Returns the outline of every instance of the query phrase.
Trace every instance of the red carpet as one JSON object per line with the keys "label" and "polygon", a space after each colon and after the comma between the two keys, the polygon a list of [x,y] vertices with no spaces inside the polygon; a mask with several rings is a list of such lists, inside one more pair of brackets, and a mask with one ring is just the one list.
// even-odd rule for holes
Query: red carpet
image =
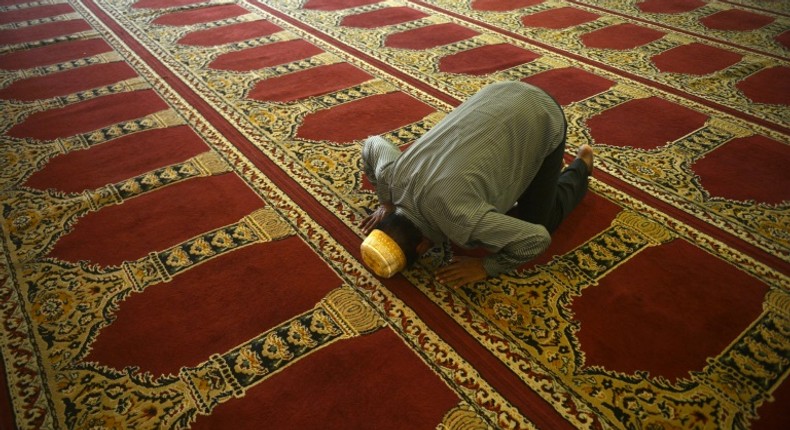
{"label": "red carpet", "polygon": [[[790,170],[790,9],[783,2],[675,0],[671,1],[410,0],[248,0],[240,1],[160,0],[0,1],[0,212],[2,229],[0,261],[0,428],[411,429],[657,429],[788,428],[790,393]],[[417,267],[386,281],[375,277],[361,265],[359,223],[378,202],[360,168],[361,140],[377,133],[406,148],[457,105],[490,82],[518,79],[547,89],[564,108],[568,121],[568,161],[581,143],[593,144],[598,159],[590,193],[554,236],[549,251],[517,271],[454,291],[437,284],[428,268],[442,253],[433,249]]]}

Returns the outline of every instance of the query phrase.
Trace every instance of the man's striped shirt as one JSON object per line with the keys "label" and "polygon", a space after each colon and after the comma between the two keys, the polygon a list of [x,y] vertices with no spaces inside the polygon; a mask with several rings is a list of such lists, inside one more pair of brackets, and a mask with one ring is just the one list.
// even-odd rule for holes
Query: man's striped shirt
{"label": "man's striped shirt", "polygon": [[493,252],[484,259],[484,266],[489,275],[497,275],[532,259],[547,248],[551,240],[548,232],[543,226],[526,222],[506,215],[535,177],[545,157],[564,140],[565,120],[562,110],[550,96],[538,88],[521,82],[504,82],[487,86],[453,111],[403,153],[393,144],[378,136],[366,139],[362,154],[366,175],[375,186],[380,202],[390,202],[436,244],[449,240],[463,247],[483,247]]}

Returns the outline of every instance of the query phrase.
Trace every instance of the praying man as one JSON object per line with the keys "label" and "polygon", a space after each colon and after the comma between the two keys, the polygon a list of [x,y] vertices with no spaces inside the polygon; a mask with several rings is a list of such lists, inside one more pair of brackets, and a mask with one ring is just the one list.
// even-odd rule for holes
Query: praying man
{"label": "praying man", "polygon": [[502,82],[487,86],[459,106],[402,153],[396,145],[379,136],[371,137],[364,142],[362,153],[365,174],[375,187],[380,206],[362,222],[361,227],[366,236],[361,248],[364,263],[379,276],[390,277],[412,264],[433,246],[449,241],[464,248],[484,248],[490,252],[483,258],[458,256],[436,271],[436,279],[447,286],[458,287],[509,271],[534,258],[546,250],[552,240],[550,235],[586,195],[588,178],[593,172],[593,149],[586,144],[580,146],[576,158],[563,170],[566,133],[566,122],[562,109],[550,95],[538,88],[522,82]]}

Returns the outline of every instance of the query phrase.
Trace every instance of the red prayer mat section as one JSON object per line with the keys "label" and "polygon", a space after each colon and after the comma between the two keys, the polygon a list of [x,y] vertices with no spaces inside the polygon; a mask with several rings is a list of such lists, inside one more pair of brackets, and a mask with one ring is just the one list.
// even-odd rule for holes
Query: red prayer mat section
{"label": "red prayer mat section", "polygon": [[182,12],[176,12],[163,15],[151,22],[160,25],[181,26],[205,23],[236,17],[246,13],[246,9],[233,5],[224,5],[226,6],[204,7]]}
{"label": "red prayer mat section", "polygon": [[184,126],[149,130],[116,139],[105,144],[99,145],[84,151],[77,151],[55,157],[40,170],[32,174],[24,185],[38,189],[53,189],[69,193],[79,193],[85,190],[93,189],[143,174],[163,165],[176,164],[208,150],[202,139],[192,130]]}
{"label": "red prayer mat section", "polygon": [[747,11],[737,10],[728,10],[715,13],[704,18],[701,21],[705,26],[711,29],[724,30],[746,31],[759,29],[773,22],[774,18],[765,15]]}
{"label": "red prayer mat section", "polygon": [[624,23],[619,25],[608,27],[585,34],[581,38],[582,42],[588,47],[592,48],[622,50],[628,50],[656,41],[666,34],[660,31],[628,23]]}
{"label": "red prayer mat section", "polygon": [[322,95],[358,85],[373,78],[372,76],[361,70],[346,63],[338,63],[301,71],[260,81],[249,93],[248,98],[266,101],[288,102]]}
{"label": "red prayer mat section", "polygon": [[763,70],[741,81],[737,86],[749,99],[759,103],[773,104],[785,106],[790,104],[790,100],[788,79],[790,79],[790,68],[779,66]]}
{"label": "red prayer mat section", "polygon": [[462,27],[453,23],[445,23],[406,31],[389,36],[384,46],[395,48],[419,50],[431,48],[456,42],[472,37],[478,34],[476,31]]}
{"label": "red prayer mat section", "polygon": [[[130,297],[118,314],[116,321],[99,335],[87,359],[119,368],[136,366],[155,375],[177,374],[182,365],[198,365],[205,350],[225,351],[292,317],[294,311],[301,313],[309,310],[331,290],[343,283],[326,267],[305,274],[296,267],[318,259],[309,247],[295,237],[267,244],[258,244],[241,250],[233,255],[212,260],[168,284],[153,288],[144,294]],[[291,269],[270,273],[259,263],[262,256],[277,266]],[[200,330],[194,330],[192,321],[202,320]],[[184,300],[185,297],[204,297],[208,300]],[[271,307],[271,303],[287,303],[288,306]],[[215,315],[215,318],[205,319],[204,315]],[[165,313],[169,318],[160,318]]]}
{"label": "red prayer mat section", "polygon": [[500,44],[481,47],[442,58],[439,65],[439,70],[445,72],[472,75],[486,75],[496,71],[503,70],[522,64],[527,63],[539,57],[539,55],[507,44]]}
{"label": "red prayer mat section", "polygon": [[677,14],[690,12],[705,6],[705,2],[698,0],[646,0],[638,4],[639,9],[644,12],[649,13]]}
{"label": "red prayer mat section", "polygon": [[661,71],[694,75],[707,75],[727,68],[735,64],[741,60],[743,56],[733,52],[697,43],[684,45],[665,52],[654,57],[651,60]]}
{"label": "red prayer mat section", "polygon": [[[790,175],[784,167],[786,146],[782,143],[760,136],[752,136],[731,141],[721,148],[696,161],[692,167],[697,174],[703,187],[715,197],[723,197],[730,200],[741,201],[751,200],[771,205],[781,205],[786,198],[784,192],[790,184]],[[738,179],[745,177],[751,178],[745,183]]]}
{"label": "red prayer mat section", "polygon": [[[141,91],[115,94],[84,101],[64,107],[32,114],[27,119],[8,130],[7,136],[24,139],[28,138],[46,140],[66,137],[99,129],[107,125],[127,120],[135,119],[167,109],[167,105],[153,91],[145,90]],[[71,118],[69,122],[57,121],[64,116]]]}
{"label": "red prayer mat section", "polygon": [[244,22],[222,27],[191,32],[179,40],[179,43],[187,45],[208,46],[213,46],[263,37],[278,32],[281,28],[269,22],[254,21],[252,22]]}
{"label": "red prayer mat section", "polygon": [[35,77],[19,80],[0,90],[0,98],[23,101],[32,101],[59,96],[66,96],[75,92],[84,91],[120,82],[137,76],[136,72],[124,63],[120,62],[92,65],[79,69],[69,70],[45,76]]}
{"label": "red prayer mat section", "polygon": [[48,5],[26,8],[4,12],[0,14],[0,24],[6,24],[18,22],[23,22],[37,19],[41,19],[66,14],[74,11],[72,7],[67,4],[56,4],[54,5]]}
{"label": "red prayer mat section", "polygon": [[211,63],[210,67],[215,69],[226,70],[231,70],[240,72],[249,71],[261,68],[275,66],[305,59],[323,52],[321,49],[307,42],[300,40],[291,40],[270,45],[253,48],[221,55]]}
{"label": "red prayer mat section", "polygon": [[[306,116],[297,133],[297,137],[313,140],[327,140],[340,143],[349,143],[401,127],[420,120],[434,112],[431,107],[401,92],[396,92],[366,98]],[[355,118],[351,123],[346,122],[344,127],[337,127],[349,118]]]}
{"label": "red prayer mat section", "polygon": [[543,2],[545,0],[473,0],[471,4],[473,9],[487,11],[511,11],[523,8],[525,7],[537,5]]}
{"label": "red prayer mat section", "polygon": [[0,30],[0,39],[5,43],[11,44],[13,43],[32,42],[60,36],[68,35],[91,29],[90,25],[82,19],[75,19],[63,22],[54,22],[16,29],[6,29]]}
{"label": "red prayer mat section", "polygon": [[526,27],[539,27],[555,29],[561,29],[579,25],[596,20],[599,16],[593,13],[570,7],[564,7],[540,12],[523,17],[521,21]]}
{"label": "red prayer mat section", "polygon": [[66,61],[76,59],[89,57],[108,52],[112,49],[102,39],[89,39],[87,40],[69,41],[54,45],[48,45],[25,50],[8,53],[0,56],[0,69],[7,70],[20,70],[56,64]]}
{"label": "red prayer mat section", "polygon": [[608,110],[601,114],[590,119],[588,123],[592,136],[600,143],[625,147],[635,147],[645,149],[654,149],[684,136],[702,127],[707,119],[704,115],[681,105],[658,98],[648,98],[633,100]]}
{"label": "red prayer mat section", "polygon": [[568,105],[571,103],[580,101],[604,92],[613,86],[614,82],[602,77],[583,70],[571,67],[554,69],[539,73],[523,79],[524,82],[534,85],[547,91],[561,105]]}
{"label": "red prayer mat section", "polygon": [[[573,303],[573,310],[581,325],[579,340],[585,353],[585,366],[597,366],[628,374],[645,371],[656,377],[663,377],[673,381],[703,370],[707,358],[715,355],[727,347],[728,339],[734,338],[762,312],[761,305],[766,289],[755,280],[714,257],[701,252],[688,242],[678,240],[647,250],[634,258],[635,262],[616,269],[597,285],[590,288]],[[602,315],[601,309],[613,310]],[[615,331],[618,336],[608,336]]]}
{"label": "red prayer mat section", "polygon": [[383,9],[346,16],[341,22],[342,26],[350,27],[369,28],[373,28],[399,24],[423,18],[429,16],[425,13],[406,7],[392,7]]}

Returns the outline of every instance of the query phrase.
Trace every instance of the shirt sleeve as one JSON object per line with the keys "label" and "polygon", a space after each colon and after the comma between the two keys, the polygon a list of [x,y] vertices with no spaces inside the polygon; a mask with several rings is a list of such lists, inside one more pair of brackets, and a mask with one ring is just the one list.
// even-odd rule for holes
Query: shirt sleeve
{"label": "shirt sleeve", "polygon": [[389,177],[386,173],[391,164],[399,157],[401,153],[397,146],[378,135],[367,139],[363,144],[362,155],[364,173],[375,188],[380,203],[387,203],[391,202],[391,197]]}
{"label": "shirt sleeve", "polygon": [[539,255],[547,249],[551,242],[550,234],[544,226],[527,222],[510,216],[493,211],[488,211],[480,220],[470,237],[469,245],[482,246],[494,253],[484,258],[483,265],[487,273],[491,276],[495,276],[513,269]]}

